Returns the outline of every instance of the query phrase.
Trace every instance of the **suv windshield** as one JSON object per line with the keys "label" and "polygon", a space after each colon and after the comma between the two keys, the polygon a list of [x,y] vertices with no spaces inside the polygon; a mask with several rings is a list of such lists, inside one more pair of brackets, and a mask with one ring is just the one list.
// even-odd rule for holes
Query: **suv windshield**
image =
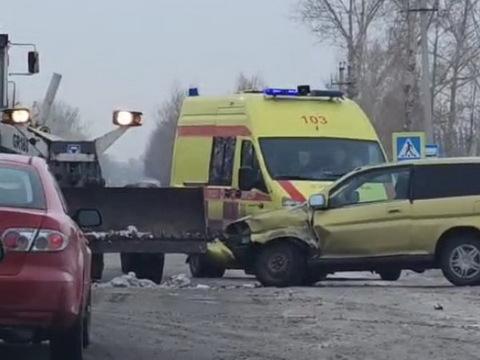
{"label": "suv windshield", "polygon": [[38,174],[34,171],[30,169],[11,167],[0,165],[0,206],[5,207],[27,208],[44,209],[45,207],[45,200],[42,188]]}
{"label": "suv windshield", "polygon": [[276,180],[302,180],[331,181],[336,179],[358,167],[386,162],[384,156],[378,143],[374,141],[362,141],[346,139],[316,138],[262,138],[259,143],[269,172],[272,178]]}

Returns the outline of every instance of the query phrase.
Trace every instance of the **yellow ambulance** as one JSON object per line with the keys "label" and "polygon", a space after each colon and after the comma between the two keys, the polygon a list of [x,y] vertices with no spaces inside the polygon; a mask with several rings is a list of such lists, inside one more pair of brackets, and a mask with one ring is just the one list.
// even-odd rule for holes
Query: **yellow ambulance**
{"label": "yellow ambulance", "polygon": [[[311,196],[346,173],[361,166],[385,162],[385,155],[376,133],[369,119],[355,102],[345,98],[341,92],[326,90],[311,90],[309,86],[300,86],[296,89],[266,89],[262,92],[247,92],[229,96],[215,97],[198,96],[197,89],[191,89],[183,105],[177,128],[171,174],[171,185],[175,187],[205,187],[209,231],[221,231],[229,222],[248,215],[283,207],[290,207],[304,202]],[[221,277],[227,268],[236,268],[235,259],[229,250],[219,241],[210,244],[207,255],[192,255],[188,260],[192,277]]]}

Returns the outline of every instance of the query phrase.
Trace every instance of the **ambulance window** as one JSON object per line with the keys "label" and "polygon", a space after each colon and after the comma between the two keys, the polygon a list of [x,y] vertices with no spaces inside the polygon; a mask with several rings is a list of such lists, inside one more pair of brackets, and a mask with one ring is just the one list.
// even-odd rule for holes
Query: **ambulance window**
{"label": "ambulance window", "polygon": [[242,142],[241,157],[241,167],[249,167],[253,169],[258,171],[260,175],[260,178],[255,186],[259,190],[267,192],[267,190],[260,168],[255,150],[251,141],[245,140]]}
{"label": "ambulance window", "polygon": [[251,141],[246,140],[242,142],[242,145],[241,167],[250,167],[254,169],[259,169],[258,159],[257,159],[256,155],[255,150]]}
{"label": "ambulance window", "polygon": [[210,185],[225,186],[230,186],[232,182],[232,178],[236,139],[233,137],[215,137],[213,140],[212,154],[210,164],[209,183]]}

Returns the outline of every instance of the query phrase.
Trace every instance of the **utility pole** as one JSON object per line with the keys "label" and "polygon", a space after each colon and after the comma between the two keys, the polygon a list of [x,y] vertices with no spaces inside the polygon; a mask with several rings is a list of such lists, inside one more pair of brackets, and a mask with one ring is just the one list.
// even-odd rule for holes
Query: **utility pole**
{"label": "utility pole", "polygon": [[407,10],[410,12],[419,12],[421,17],[421,49],[422,71],[422,79],[421,84],[424,113],[424,128],[427,139],[427,143],[432,144],[434,143],[434,131],[432,111],[431,80],[429,62],[428,36],[429,18],[429,14],[438,10],[437,8],[427,8],[427,0],[418,0],[418,4],[417,8]]}
{"label": "utility pole", "polygon": [[0,109],[8,108],[8,52],[9,40],[7,34],[0,34]]}
{"label": "utility pole", "polygon": [[350,66],[348,66],[348,70],[347,73],[348,79],[346,79],[345,74],[345,73],[347,69],[347,64],[343,61],[339,63],[339,65],[337,81],[331,80],[331,87],[336,86],[340,91],[345,92],[343,93],[348,92],[348,87],[352,85],[352,83],[350,80]]}
{"label": "utility pole", "polygon": [[434,143],[434,131],[432,113],[431,82],[429,62],[428,39],[428,28],[429,24],[428,15],[432,9],[427,9],[427,4],[426,0],[420,0],[421,15],[421,34],[422,68],[422,87],[423,97],[424,119],[424,125],[427,139],[427,143],[432,144]]}

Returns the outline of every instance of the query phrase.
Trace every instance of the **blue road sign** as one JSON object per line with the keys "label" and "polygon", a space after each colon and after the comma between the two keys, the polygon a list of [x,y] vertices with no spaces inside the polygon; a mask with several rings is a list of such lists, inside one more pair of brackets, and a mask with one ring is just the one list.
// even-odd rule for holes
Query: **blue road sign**
{"label": "blue road sign", "polygon": [[407,132],[403,133],[393,133],[393,144],[396,161],[412,160],[416,160],[420,159],[424,157],[425,147],[425,137],[424,133],[418,132],[412,132],[410,133]]}
{"label": "blue road sign", "polygon": [[425,150],[425,156],[428,157],[439,157],[439,151],[440,153],[439,145],[435,144],[427,144]]}

